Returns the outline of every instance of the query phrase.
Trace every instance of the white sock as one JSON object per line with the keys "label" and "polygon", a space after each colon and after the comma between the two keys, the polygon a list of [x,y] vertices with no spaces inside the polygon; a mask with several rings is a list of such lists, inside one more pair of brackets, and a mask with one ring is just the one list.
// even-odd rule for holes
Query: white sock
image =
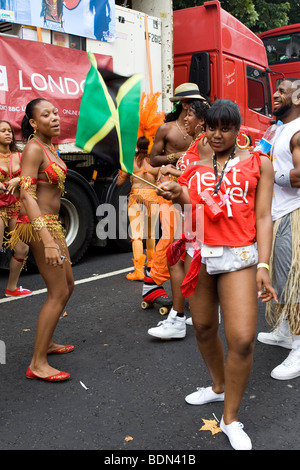
{"label": "white sock", "polygon": [[177,320],[185,320],[185,316],[184,313],[182,317],[182,315],[178,316],[178,312],[172,307],[169,313],[170,316],[171,314],[171,317],[176,317]]}

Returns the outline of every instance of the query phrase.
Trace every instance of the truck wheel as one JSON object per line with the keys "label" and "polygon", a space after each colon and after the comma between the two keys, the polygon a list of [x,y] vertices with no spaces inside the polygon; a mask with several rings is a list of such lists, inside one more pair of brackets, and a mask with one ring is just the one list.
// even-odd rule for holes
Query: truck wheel
{"label": "truck wheel", "polygon": [[71,259],[73,264],[78,263],[85,253],[91,242],[95,229],[95,220],[93,207],[89,199],[80,186],[75,184],[71,180],[67,180],[66,185],[66,193],[61,199],[60,220],[66,232],[65,236]]}

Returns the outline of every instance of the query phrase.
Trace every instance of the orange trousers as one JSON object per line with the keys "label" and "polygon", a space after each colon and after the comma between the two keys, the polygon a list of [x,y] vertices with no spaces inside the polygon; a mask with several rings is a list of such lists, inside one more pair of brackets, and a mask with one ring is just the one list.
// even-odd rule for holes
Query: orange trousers
{"label": "orange trousers", "polygon": [[160,285],[170,279],[170,275],[167,262],[166,252],[169,246],[173,243],[177,228],[178,228],[181,217],[180,212],[174,207],[172,202],[167,200],[160,196],[159,197],[159,208],[161,228],[162,234],[156,246],[154,255],[152,260],[151,273],[151,277],[156,284]]}

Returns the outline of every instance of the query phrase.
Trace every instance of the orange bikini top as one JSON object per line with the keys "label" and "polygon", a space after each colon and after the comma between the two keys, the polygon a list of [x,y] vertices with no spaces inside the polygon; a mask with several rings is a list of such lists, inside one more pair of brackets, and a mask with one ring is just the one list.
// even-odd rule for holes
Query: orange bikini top
{"label": "orange bikini top", "polygon": [[151,176],[151,177],[155,179],[154,180],[156,179],[155,175],[151,173],[148,170],[147,172],[148,168],[152,165],[148,164],[147,167],[141,170],[134,172],[131,176],[131,178],[134,178],[135,175],[146,174],[146,173]]}
{"label": "orange bikini top", "polygon": [[[65,166],[61,166],[57,163],[52,161],[46,149],[42,143],[38,140],[34,138],[31,140],[34,140],[39,143],[45,152],[50,162],[46,169],[43,170],[38,173],[40,174],[45,173],[50,184],[57,184],[61,190],[63,195],[64,193],[64,183],[66,178],[67,172],[67,167]],[[40,181],[45,182],[45,180],[41,179],[37,179],[37,181],[42,182]]]}
{"label": "orange bikini top", "polygon": [[[21,172],[21,168],[19,168],[16,172],[12,172],[11,168],[12,166],[12,157],[10,160],[10,170],[11,171],[7,172],[1,168],[0,169],[0,182],[3,182],[11,180],[11,179],[19,176]],[[19,159],[20,163],[21,161],[21,155],[18,151]]]}

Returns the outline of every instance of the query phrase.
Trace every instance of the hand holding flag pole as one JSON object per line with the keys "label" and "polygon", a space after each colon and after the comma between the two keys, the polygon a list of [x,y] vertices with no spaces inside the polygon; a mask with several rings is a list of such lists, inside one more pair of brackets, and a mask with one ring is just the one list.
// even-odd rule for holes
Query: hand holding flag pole
{"label": "hand holding flag pole", "polygon": [[131,173],[131,175],[137,178],[147,184],[162,192],[163,192],[163,189],[148,181],[137,175],[133,173]]}

